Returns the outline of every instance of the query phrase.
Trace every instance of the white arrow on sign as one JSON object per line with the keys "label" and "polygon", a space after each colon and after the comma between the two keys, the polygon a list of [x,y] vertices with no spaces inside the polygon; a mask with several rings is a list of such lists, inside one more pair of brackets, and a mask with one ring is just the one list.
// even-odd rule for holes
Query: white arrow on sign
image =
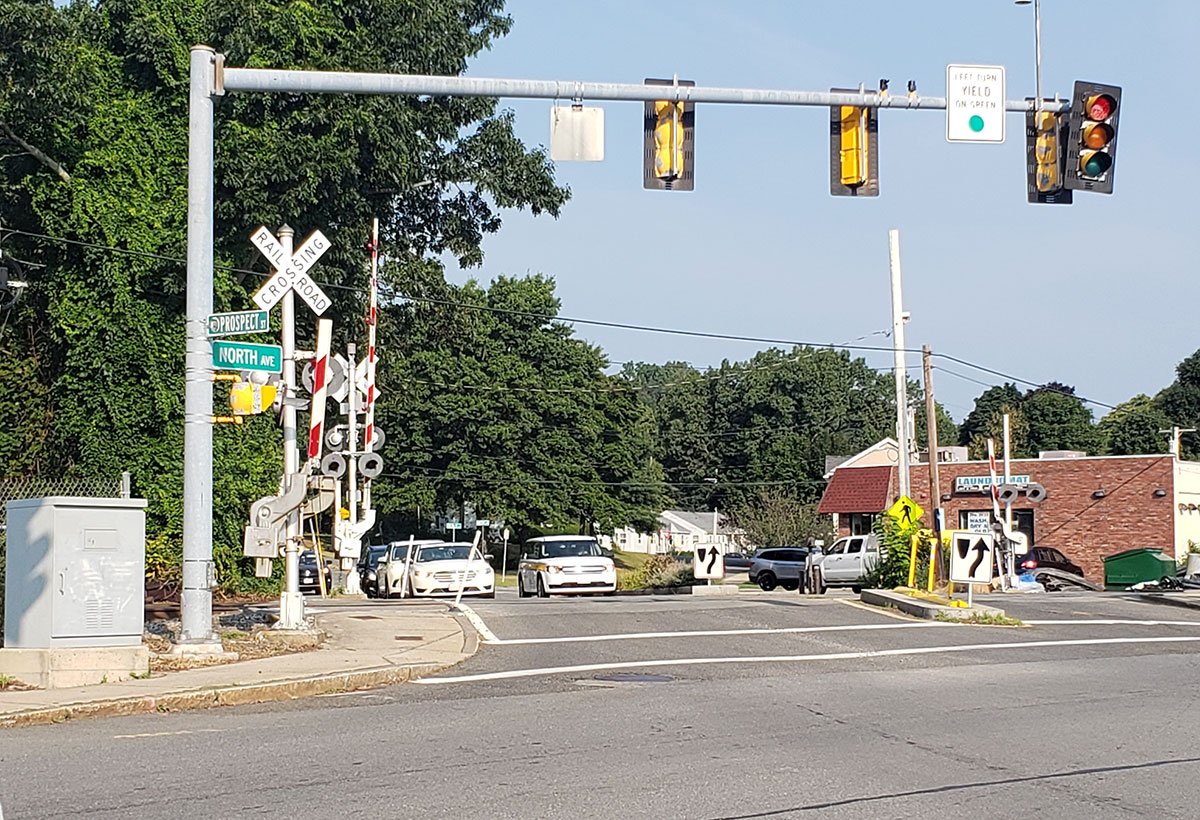
{"label": "white arrow on sign", "polygon": [[330,243],[320,230],[315,230],[295,251],[290,259],[285,258],[282,245],[266,226],[261,226],[251,235],[251,241],[277,270],[272,276],[253,296],[255,302],[262,310],[269,310],[290,290],[295,290],[318,316],[330,306],[330,300],[307,272],[329,248]]}

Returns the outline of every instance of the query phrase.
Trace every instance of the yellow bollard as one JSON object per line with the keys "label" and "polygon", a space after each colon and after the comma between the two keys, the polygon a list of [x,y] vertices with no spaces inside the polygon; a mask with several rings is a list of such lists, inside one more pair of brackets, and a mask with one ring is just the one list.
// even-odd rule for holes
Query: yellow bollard
{"label": "yellow bollard", "polygon": [[915,580],[916,564],[918,556],[918,539],[916,534],[911,535],[910,568],[908,580],[908,587],[913,588],[915,584]]}
{"label": "yellow bollard", "polygon": [[928,578],[927,589],[930,593],[934,590],[935,578],[935,569],[936,551],[938,548],[938,542],[936,538],[930,541],[930,552],[928,572]]}

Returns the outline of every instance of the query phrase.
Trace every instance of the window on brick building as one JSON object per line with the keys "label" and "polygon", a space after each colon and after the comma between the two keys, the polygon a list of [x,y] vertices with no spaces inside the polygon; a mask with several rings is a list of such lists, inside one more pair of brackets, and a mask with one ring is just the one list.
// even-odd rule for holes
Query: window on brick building
{"label": "window on brick building", "polygon": [[872,514],[858,513],[853,513],[849,515],[850,535],[866,535],[871,533],[873,525],[876,515]]}

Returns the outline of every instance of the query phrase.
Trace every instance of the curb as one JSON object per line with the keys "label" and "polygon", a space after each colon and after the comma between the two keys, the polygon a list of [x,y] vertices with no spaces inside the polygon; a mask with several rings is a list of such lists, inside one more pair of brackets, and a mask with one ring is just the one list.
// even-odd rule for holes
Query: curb
{"label": "curb", "polygon": [[959,620],[969,619],[972,615],[985,614],[1004,616],[1004,611],[998,608],[976,604],[971,608],[945,606],[906,595],[883,590],[864,589],[860,594],[860,600],[865,604],[882,607],[893,607],[909,615],[928,620],[936,620],[940,614],[948,619]]}
{"label": "curb", "polygon": [[432,674],[449,668],[456,664],[425,663],[402,666],[395,666],[266,683],[185,691],[155,696],[140,696],[97,701],[33,710],[0,716],[0,728],[13,728],[58,723],[75,718],[120,716],[152,712],[167,712],[291,700],[318,695],[374,688],[407,682],[424,675]]}
{"label": "curb", "polygon": [[1173,597],[1165,593],[1138,593],[1135,597],[1139,600],[1150,603],[1181,608],[1194,609],[1200,609],[1200,600],[1194,599],[1186,599]]}

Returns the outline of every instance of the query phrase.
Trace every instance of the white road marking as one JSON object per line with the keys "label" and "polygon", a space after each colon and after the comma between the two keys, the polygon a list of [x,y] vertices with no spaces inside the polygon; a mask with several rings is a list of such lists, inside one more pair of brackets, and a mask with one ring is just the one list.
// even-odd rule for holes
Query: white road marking
{"label": "white road marking", "polygon": [[1168,636],[1144,638],[1114,638],[1012,642],[862,651],[837,653],[796,655],[663,659],[526,669],[442,678],[419,678],[414,683],[428,685],[451,684],[625,669],[677,666],[690,666],[728,664],[789,663],[940,654],[1007,649],[1136,644],[1200,642],[1200,636]]}
{"label": "white road marking", "polygon": [[1024,623],[1031,625],[1132,625],[1151,626],[1185,626],[1200,627],[1200,621],[1139,620],[1133,619],[1064,619],[1056,620],[1048,619],[1046,620],[1025,620]]}
{"label": "white road marking", "polygon": [[808,627],[756,628],[721,630],[708,630],[632,633],[519,639],[499,639],[494,636],[484,643],[502,645],[517,645],[596,642],[627,640],[757,635],[855,631],[866,631],[919,628],[954,627],[960,625],[947,622],[921,621],[917,622]]}
{"label": "white road marking", "polygon": [[113,739],[134,739],[197,734],[206,733],[218,733],[226,730],[216,729],[201,729],[197,730],[190,730],[168,731],[132,734],[113,735]]}
{"label": "white road marking", "polygon": [[479,633],[484,644],[496,644],[502,642],[491,631],[480,617],[472,608],[461,602],[457,605],[457,609],[463,613]]}

